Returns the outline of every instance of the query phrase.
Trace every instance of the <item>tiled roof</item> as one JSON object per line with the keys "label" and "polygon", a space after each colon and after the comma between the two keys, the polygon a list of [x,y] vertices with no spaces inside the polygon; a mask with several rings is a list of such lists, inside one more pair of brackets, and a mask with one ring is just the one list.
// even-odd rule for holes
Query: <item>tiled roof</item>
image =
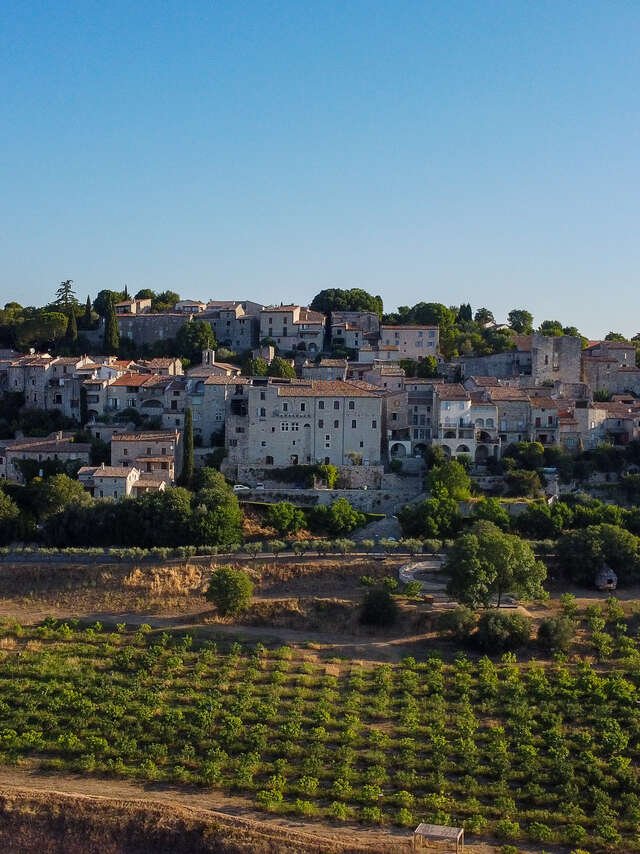
{"label": "tiled roof", "polygon": [[224,374],[209,374],[204,381],[204,385],[228,385],[247,384],[249,381],[247,377],[237,376],[231,376]]}
{"label": "tiled roof", "polygon": [[500,385],[499,381],[497,377],[481,376],[470,376],[469,379],[474,381],[478,386],[485,387],[496,387]]}
{"label": "tiled roof", "polygon": [[512,387],[492,387],[487,390],[490,399],[496,401],[516,401],[529,402],[529,397],[524,390]]}
{"label": "tiled roof", "polygon": [[8,451],[17,452],[58,453],[67,453],[88,454],[91,448],[91,444],[71,442],[67,440],[45,439],[42,438],[35,441],[28,441],[23,439],[17,440],[5,440],[2,444]]}
{"label": "tiled roof", "polygon": [[130,474],[134,467],[126,467],[106,466],[84,466],[79,469],[78,474],[90,474],[95,477],[104,477],[126,479]]}
{"label": "tiled roof", "polygon": [[562,403],[561,401],[555,400],[549,397],[531,397],[530,400],[533,407],[541,409],[552,409],[557,410]]}
{"label": "tiled roof", "polygon": [[125,442],[140,441],[166,441],[175,439],[175,431],[140,431],[142,432],[112,435],[112,441],[121,441]]}
{"label": "tiled roof", "polygon": [[114,387],[128,387],[141,386],[148,382],[154,376],[149,374],[129,373],[125,373],[115,379],[111,385]]}
{"label": "tiled roof", "polygon": [[470,400],[470,393],[459,384],[439,384],[435,386],[435,391],[438,397],[442,400],[458,400],[463,401]]}
{"label": "tiled roof", "polygon": [[306,396],[319,397],[326,396],[349,397],[376,397],[377,395],[375,391],[363,388],[358,384],[336,380],[308,380],[306,383],[298,385],[284,385],[278,387],[278,396]]}

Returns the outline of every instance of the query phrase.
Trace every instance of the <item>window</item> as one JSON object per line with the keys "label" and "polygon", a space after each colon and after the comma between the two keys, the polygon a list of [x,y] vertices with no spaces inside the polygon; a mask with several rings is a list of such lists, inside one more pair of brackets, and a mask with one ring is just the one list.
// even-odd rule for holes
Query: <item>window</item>
{"label": "window", "polygon": [[126,456],[128,455],[128,450],[129,449],[125,448],[123,450],[123,455]]}
{"label": "window", "polygon": [[260,400],[262,401],[266,400],[266,393],[264,392],[260,392]]}
{"label": "window", "polygon": [[325,402],[322,400],[321,399],[318,403],[318,407],[320,410],[324,410],[325,406]]}
{"label": "window", "polygon": [[259,417],[266,417],[266,408],[263,407],[259,409]]}
{"label": "window", "polygon": [[333,405],[334,410],[339,410],[340,406],[340,404],[339,400],[334,400]]}
{"label": "window", "polygon": [[300,410],[301,412],[305,412],[306,410],[306,403],[302,402],[300,405]]}
{"label": "window", "polygon": [[320,428],[320,429],[324,427],[324,421],[323,419],[319,419],[318,424],[318,428]]}
{"label": "window", "polygon": [[166,455],[167,451],[166,447],[162,447],[162,455]]}
{"label": "window", "polygon": [[329,434],[325,434],[325,442],[331,441],[330,440],[330,436]]}
{"label": "window", "polygon": [[377,427],[377,420],[373,419],[375,420],[372,420],[372,429],[376,429]]}
{"label": "window", "polygon": [[355,402],[353,401],[349,401],[348,404],[348,409],[350,410],[354,410],[355,408]]}
{"label": "window", "polygon": [[351,425],[352,429],[355,429],[357,425],[357,423],[356,419],[354,419],[351,421]]}
{"label": "window", "polygon": [[334,420],[333,425],[334,429],[338,429],[339,427],[339,420]]}
{"label": "window", "polygon": [[289,430],[289,423],[287,422],[281,422],[280,429],[281,427],[281,431],[286,432],[290,431]]}
{"label": "window", "polygon": [[362,441],[359,442],[359,447],[362,448],[364,447],[364,442]]}
{"label": "window", "polygon": [[286,412],[288,411],[288,404],[289,403],[285,402],[283,404],[283,411]]}
{"label": "window", "polygon": [[261,441],[261,445],[262,447],[266,447],[267,444],[266,441]]}
{"label": "window", "polygon": [[268,465],[272,465],[274,464],[274,460],[273,456],[267,455],[265,459],[265,464]]}
{"label": "window", "polygon": [[146,453],[147,455],[151,455],[152,451],[152,449],[151,447],[147,447],[146,449]]}

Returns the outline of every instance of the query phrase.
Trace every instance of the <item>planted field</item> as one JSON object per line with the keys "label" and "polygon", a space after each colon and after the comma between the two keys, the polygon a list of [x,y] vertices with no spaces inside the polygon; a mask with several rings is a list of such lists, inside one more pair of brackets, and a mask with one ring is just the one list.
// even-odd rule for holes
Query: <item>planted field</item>
{"label": "planted field", "polygon": [[5,764],[29,760],[47,768],[231,789],[247,795],[263,809],[314,818],[414,826],[418,821],[459,824],[479,835],[585,847],[607,844],[637,850],[640,827],[640,715],[639,694],[640,666],[635,649],[603,669],[587,664],[518,665],[510,656],[495,664],[487,658],[474,662],[462,657],[449,666],[434,657],[420,664],[409,658],[400,665],[369,667],[344,661],[312,662],[300,651],[222,646],[185,636],[103,631],[100,625],[85,630],[49,621],[44,627],[29,629],[5,625],[0,631],[0,760]]}

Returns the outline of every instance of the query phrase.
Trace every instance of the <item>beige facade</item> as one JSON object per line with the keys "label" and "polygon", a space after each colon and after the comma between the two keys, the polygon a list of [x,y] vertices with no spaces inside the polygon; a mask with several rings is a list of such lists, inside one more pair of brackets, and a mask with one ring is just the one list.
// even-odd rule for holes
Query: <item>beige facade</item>
{"label": "beige facade", "polygon": [[321,352],[324,346],[325,318],[323,314],[301,306],[291,305],[266,307],[260,312],[260,340],[267,338],[273,339],[282,353],[295,350],[313,353]]}
{"label": "beige facade", "polygon": [[210,300],[199,318],[210,323],[217,342],[238,352],[245,351],[255,346],[258,342],[260,326],[260,312],[262,305],[249,301],[220,301]]}
{"label": "beige facade", "polygon": [[229,402],[226,424],[226,445],[228,449],[228,463],[231,467],[251,464],[276,467],[321,462],[344,465],[357,461],[367,464],[377,464],[381,459],[382,402],[377,392],[363,389],[347,382],[302,380],[276,381],[254,378],[250,383],[237,386]]}
{"label": "beige facade", "polygon": [[173,482],[180,474],[182,463],[181,433],[177,431],[173,432],[166,431],[143,431],[135,433],[113,435],[111,441],[111,461],[113,466],[122,467],[135,467],[140,470],[143,475],[151,475],[169,483]]}
{"label": "beige facade", "polygon": [[469,392],[460,385],[435,385],[434,390],[434,410],[433,443],[442,447],[448,457],[469,455],[475,463],[482,464],[490,458],[499,458],[501,454],[501,442],[498,430],[498,407],[490,401],[484,400],[482,396]]}
{"label": "beige facade", "polygon": [[89,493],[96,498],[104,498],[117,499],[131,495],[134,483],[140,478],[140,472],[136,467],[126,468],[103,465],[99,466],[90,466],[82,467],[78,473],[78,479]]}
{"label": "beige facade", "polygon": [[384,346],[390,346],[396,348],[399,358],[420,361],[427,356],[436,356],[439,349],[439,330],[437,326],[412,325],[392,325],[382,324],[380,328],[380,343]]}

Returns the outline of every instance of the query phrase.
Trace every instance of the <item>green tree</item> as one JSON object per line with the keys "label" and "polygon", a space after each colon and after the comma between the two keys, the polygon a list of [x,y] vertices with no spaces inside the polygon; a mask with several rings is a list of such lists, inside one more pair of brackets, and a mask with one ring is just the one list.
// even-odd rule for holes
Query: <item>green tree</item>
{"label": "green tree", "polygon": [[154,295],[152,299],[152,310],[155,312],[161,312],[170,311],[174,308],[180,297],[178,293],[168,290]]}
{"label": "green tree", "polygon": [[242,369],[243,375],[251,377],[252,376],[267,376],[268,365],[265,359],[249,357],[244,361]]}
{"label": "green tree", "polygon": [[81,323],[82,328],[86,330],[91,329],[93,323],[92,306],[89,294],[86,301],[85,308]]}
{"label": "green tree", "polygon": [[543,648],[548,652],[560,651],[565,653],[569,651],[575,632],[575,625],[572,619],[564,614],[556,617],[545,618],[540,623],[537,634],[538,641]]}
{"label": "green tree", "polygon": [[497,498],[482,498],[474,504],[471,517],[475,520],[484,520],[492,522],[499,528],[504,531],[508,531],[510,527],[510,519],[509,514]]}
{"label": "green tree", "polygon": [[271,377],[284,378],[296,378],[296,373],[294,367],[288,362],[280,356],[275,356],[274,358],[268,367],[267,375]]}
{"label": "green tree", "polygon": [[539,442],[534,442],[522,441],[508,445],[502,457],[515,460],[516,467],[535,471],[541,469],[545,464],[545,447]]}
{"label": "green tree", "polygon": [[281,534],[296,533],[305,526],[305,517],[303,511],[289,502],[279,502],[270,506],[266,513],[266,520],[268,524],[276,529]]}
{"label": "green tree", "polygon": [[43,518],[60,512],[70,505],[87,505],[91,503],[91,498],[79,481],[71,478],[65,474],[58,474],[41,481],[34,481],[29,488],[33,491],[33,503],[40,517]]}
{"label": "green tree", "polygon": [[486,323],[495,323],[495,318],[492,312],[488,308],[482,307],[477,310],[474,317],[474,322],[477,324],[482,325]]}
{"label": "green tree", "polygon": [[15,503],[5,492],[0,489],[0,544],[4,545],[13,540],[19,538],[19,525],[20,511],[18,507]]}
{"label": "green tree", "polygon": [[471,481],[464,466],[456,460],[450,460],[430,470],[427,476],[427,487],[432,494],[436,494],[444,488],[450,497],[456,500],[466,500],[470,495],[470,491]]}
{"label": "green tree", "polygon": [[110,355],[117,354],[119,346],[119,332],[117,319],[115,309],[115,304],[113,300],[108,300],[106,308],[106,312],[104,318],[104,347],[105,353]]}
{"label": "green tree", "polygon": [[207,600],[213,603],[222,616],[237,616],[249,607],[253,593],[254,585],[247,573],[242,570],[235,569],[230,566],[223,566],[213,572],[206,593]]}
{"label": "green tree", "polygon": [[37,310],[33,313],[25,317],[17,325],[15,331],[16,344],[20,347],[34,346],[46,349],[51,346],[55,347],[65,334],[68,322],[67,316],[60,312],[53,312]]}
{"label": "green tree", "polygon": [[109,305],[124,300],[124,293],[106,289],[102,289],[97,295],[93,305],[94,311],[101,317],[105,318],[109,310]]}
{"label": "green tree", "polygon": [[68,316],[64,342],[67,347],[71,350],[74,350],[78,341],[78,331],[76,315],[74,310],[70,309]]}
{"label": "green tree", "polygon": [[522,309],[515,309],[510,311],[507,320],[514,332],[521,334],[531,334],[533,331],[533,316],[529,311]]}
{"label": "green tree", "polygon": [[346,498],[339,498],[329,506],[318,506],[311,511],[311,522],[315,528],[326,531],[335,536],[349,533],[357,527],[362,526],[366,520],[364,514],[354,509]]}
{"label": "green tree", "polygon": [[495,598],[498,608],[501,604],[503,596],[509,594],[516,597],[536,598],[544,596],[543,583],[546,577],[546,566],[536,559],[530,545],[516,536],[504,533],[491,522],[482,521],[475,524],[470,533],[463,535],[456,540],[449,554],[446,567],[450,580],[446,590],[460,602],[474,608],[480,606],[489,607]]}
{"label": "green tree", "polygon": [[179,329],[175,339],[177,351],[180,356],[188,358],[192,364],[200,362],[202,351],[206,349],[211,349],[216,347],[216,343],[212,327],[209,322],[201,320],[192,320],[187,322]]}
{"label": "green tree", "polygon": [[54,305],[61,310],[67,315],[77,306],[77,300],[73,288],[72,289],[73,280],[67,280],[61,282],[57,290]]}
{"label": "green tree", "polygon": [[506,475],[506,483],[508,491],[508,495],[512,497],[525,497],[536,498],[540,495],[542,490],[540,478],[537,472],[523,469],[513,469]]}
{"label": "green tree", "polygon": [[323,290],[314,297],[310,305],[311,309],[327,314],[336,311],[369,311],[374,312],[381,316],[383,311],[383,304],[381,296],[373,296],[360,288],[346,289],[332,288]]}
{"label": "green tree", "polygon": [[151,299],[152,301],[157,297],[154,291],[148,288],[143,288],[136,293],[134,298],[137,300],[142,299]]}
{"label": "green tree", "polygon": [[564,329],[561,323],[556,320],[545,320],[539,325],[538,331],[540,334],[548,337],[559,337],[564,335]]}
{"label": "green tree", "polygon": [[390,592],[384,587],[374,588],[368,591],[363,601],[360,619],[363,624],[375,626],[385,626],[392,625],[397,620],[398,612],[398,607],[396,602]]}
{"label": "green tree", "polygon": [[488,611],[483,614],[478,622],[477,633],[477,639],[480,646],[487,651],[516,649],[525,645],[529,642],[531,635],[531,620],[518,613],[508,613],[496,611]]}
{"label": "green tree", "polygon": [[405,505],[397,515],[404,534],[411,537],[432,538],[447,538],[455,535],[461,526],[461,518],[457,501],[451,497],[446,489],[439,488],[435,496],[425,500],[416,505]]}
{"label": "green tree", "polygon": [[191,408],[187,408],[185,412],[185,416],[182,440],[183,440],[183,451],[182,468],[180,476],[180,484],[186,487],[190,486],[193,478],[194,468],[194,446],[193,425],[192,412]]}

